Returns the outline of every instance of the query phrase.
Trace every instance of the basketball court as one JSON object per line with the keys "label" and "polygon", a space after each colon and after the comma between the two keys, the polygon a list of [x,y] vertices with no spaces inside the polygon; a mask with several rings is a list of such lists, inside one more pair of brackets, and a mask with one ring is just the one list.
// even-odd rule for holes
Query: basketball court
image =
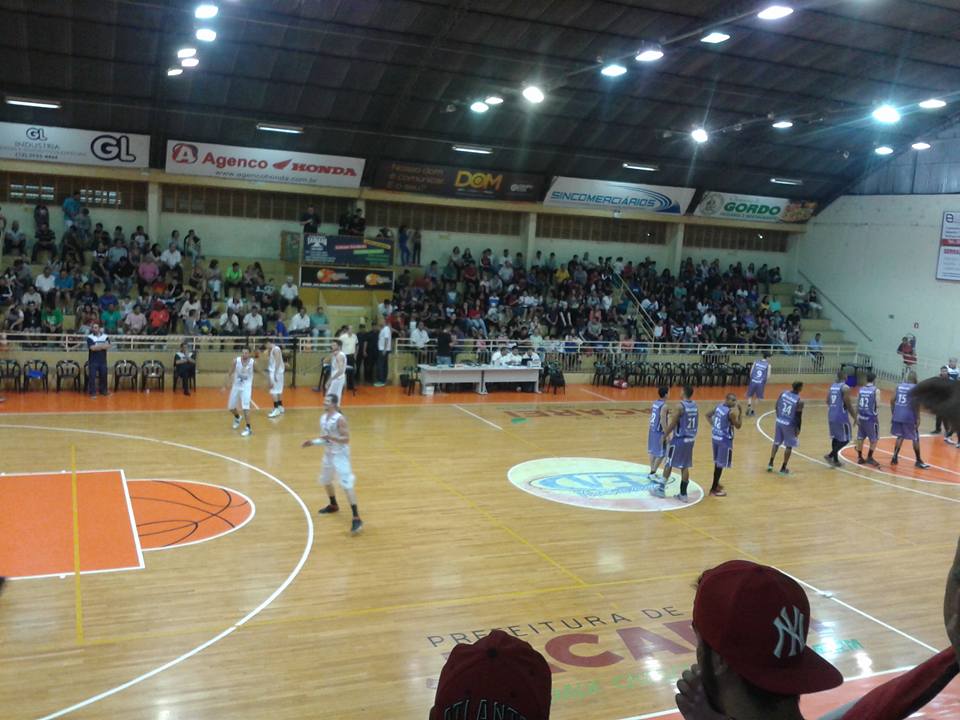
{"label": "basketball court", "polygon": [[[896,469],[888,464],[889,440],[880,440],[879,471],[859,466],[848,448],[842,469],[830,470],[820,459],[828,447],[823,385],[806,387],[807,411],[790,478],[766,473],[776,386],[736,436],[733,468],[724,475],[728,498],[703,497],[712,468],[708,433],[697,439],[690,505],[651,496],[646,478],[646,434],[652,390],[569,385],[565,395],[508,393],[407,396],[397,388],[363,389],[346,399],[364,533],[349,535],[349,514],[317,516],[327,499],[316,481],[323,448],[300,449],[300,442],[317,434],[319,396],[305,388],[286,393],[287,414],[275,422],[255,411],[252,438],[232,432],[222,393],[203,388],[193,397],[121,393],[93,402],[72,394],[9,396],[0,416],[0,499],[19,512],[2,516],[2,573],[23,578],[9,583],[0,606],[0,661],[18,671],[1,675],[6,717],[175,718],[218,717],[426,717],[444,659],[457,642],[471,642],[498,627],[531,643],[552,664],[554,718],[674,717],[673,683],[695,657],[690,621],[694,584],[701,570],[737,556],[775,565],[805,585],[814,611],[810,643],[853,680],[835,693],[809,697],[805,709],[813,718],[947,645],[940,611],[943,583],[955,543],[960,451],[931,436],[922,440],[931,470],[915,472],[909,448]],[[922,716],[956,718],[960,697],[950,688]],[[722,398],[721,388],[698,388],[695,397],[704,413]],[[270,398],[258,387],[253,400],[263,409]]]}

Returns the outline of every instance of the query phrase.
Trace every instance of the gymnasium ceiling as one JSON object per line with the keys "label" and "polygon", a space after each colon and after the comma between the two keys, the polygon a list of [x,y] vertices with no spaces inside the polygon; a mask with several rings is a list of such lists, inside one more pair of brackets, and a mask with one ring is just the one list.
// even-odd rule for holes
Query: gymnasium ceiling
{"label": "gymnasium ceiling", "polygon": [[[703,0],[220,0],[215,43],[193,41],[195,3],[182,0],[0,0],[2,93],[61,99],[61,110],[42,110],[0,105],[0,120],[151,134],[153,167],[161,167],[167,138],[365,157],[367,185],[379,159],[411,160],[573,176],[829,200],[886,161],[872,152],[879,143],[894,147],[896,157],[918,139],[931,138],[960,119],[960,4],[955,0],[851,0],[790,3],[797,12],[773,23],[760,20],[753,14],[769,3]],[[200,66],[177,77],[166,77],[179,46],[199,47]],[[880,126],[869,114],[883,100],[903,108],[903,120],[894,126]],[[657,63],[637,63],[632,58],[643,41],[662,41],[666,56]],[[259,120],[304,125],[307,133],[294,137],[256,131]],[[613,80],[599,75],[597,57],[622,59],[629,73]],[[547,93],[546,102],[532,107],[519,94],[528,81],[536,81]],[[469,111],[471,101],[498,92],[506,101],[482,115]],[[463,155],[450,148],[457,141],[494,147],[492,156]],[[702,32],[721,25],[733,37],[719,46],[699,42]],[[622,169],[623,161],[656,163],[661,169],[653,174]],[[701,123],[712,133],[709,143],[696,147],[688,133]],[[945,108],[926,112],[915,105],[930,96],[952,101]],[[786,188],[769,183],[772,175],[803,179],[803,188]],[[769,127],[773,117],[793,119],[794,128],[779,131]]]}

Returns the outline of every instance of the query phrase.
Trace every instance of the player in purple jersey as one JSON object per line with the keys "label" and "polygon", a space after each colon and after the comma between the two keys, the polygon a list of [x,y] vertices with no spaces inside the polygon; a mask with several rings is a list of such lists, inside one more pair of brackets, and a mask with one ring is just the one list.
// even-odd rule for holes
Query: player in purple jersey
{"label": "player in purple jersey", "polygon": [[785,452],[783,462],[780,469],[780,474],[785,475],[790,474],[787,466],[792,453],[792,449],[798,445],[798,436],[800,432],[804,402],[799,398],[805,384],[796,380],[792,385],[792,390],[781,393],[776,403],[776,429],[769,462],[767,468],[767,472],[773,472],[775,460],[780,445],[785,445]]}
{"label": "player in purple jersey", "polygon": [[666,455],[666,436],[664,432],[666,409],[666,400],[669,393],[669,387],[662,386],[658,388],[659,399],[652,404],[648,435],[648,451],[650,458],[650,470],[648,477],[652,480],[657,480],[656,472]]}
{"label": "player in purple jersey", "polygon": [[912,391],[917,381],[916,372],[911,369],[907,374],[906,382],[900,383],[897,387],[891,399],[892,423],[891,432],[896,438],[893,456],[891,460],[892,465],[898,464],[898,458],[903,440],[908,438],[912,441],[915,457],[915,468],[924,469],[931,467],[922,461],[920,450],[918,427],[919,423],[919,416],[918,407]]}
{"label": "player in purple jersey", "polygon": [[682,502],[688,502],[687,490],[689,483],[689,469],[692,465],[692,456],[695,438],[698,430],[698,411],[697,404],[691,400],[694,391],[692,386],[687,385],[683,388],[681,401],[670,409],[665,435],[669,437],[666,465],[663,472],[664,481],[656,495],[665,496],[665,486],[670,482],[673,466],[681,469],[681,480],[680,491],[676,498]]}
{"label": "player in purple jersey", "polygon": [[[878,410],[879,402],[879,390],[875,385],[876,373],[868,372],[866,378],[868,383],[859,392],[857,401],[858,417],[858,432],[856,445],[858,464],[865,464],[875,467],[879,467],[879,463],[873,457],[879,434]],[[869,448],[868,455],[865,460],[862,453],[864,440],[869,440]]]}
{"label": "player in purple jersey", "polygon": [[761,401],[764,397],[765,387],[769,377],[770,371],[770,360],[771,355],[768,350],[763,353],[763,359],[755,361],[750,368],[749,377],[749,383],[746,394],[747,404],[746,416],[751,416],[756,414],[753,405],[754,397]]}
{"label": "player in purple jersey", "polygon": [[742,411],[735,394],[729,393],[721,404],[706,414],[707,419],[712,425],[712,442],[714,461],[714,474],[710,494],[719,497],[727,496],[725,490],[719,482],[724,469],[732,466],[732,460],[734,429],[742,428]]}
{"label": "player in purple jersey", "polygon": [[849,388],[843,380],[846,371],[841,367],[837,372],[835,381],[830,387],[827,394],[828,416],[828,422],[832,445],[831,452],[823,457],[830,467],[842,467],[838,453],[851,440],[851,421],[856,421],[857,413],[852,401]]}

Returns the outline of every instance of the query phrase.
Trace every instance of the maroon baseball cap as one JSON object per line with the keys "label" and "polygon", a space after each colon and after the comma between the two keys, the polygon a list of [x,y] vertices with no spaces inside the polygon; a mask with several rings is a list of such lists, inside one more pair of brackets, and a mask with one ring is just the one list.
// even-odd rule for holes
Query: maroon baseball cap
{"label": "maroon baseball cap", "polygon": [[484,703],[487,709],[480,717],[515,717],[530,720],[548,720],[550,711],[552,677],[545,658],[528,643],[499,630],[495,630],[472,645],[459,644],[454,648],[440,674],[434,705],[430,713],[430,720],[464,720],[468,717],[477,717],[479,710]]}
{"label": "maroon baseball cap", "polygon": [[694,602],[693,625],[700,637],[727,662],[735,672],[757,687],[776,694],[795,695],[819,692],[843,684],[842,675],[836,668],[806,645],[810,619],[809,603],[805,592],[796,581],[774,568],[742,560],[733,560],[705,572],[701,577]]}

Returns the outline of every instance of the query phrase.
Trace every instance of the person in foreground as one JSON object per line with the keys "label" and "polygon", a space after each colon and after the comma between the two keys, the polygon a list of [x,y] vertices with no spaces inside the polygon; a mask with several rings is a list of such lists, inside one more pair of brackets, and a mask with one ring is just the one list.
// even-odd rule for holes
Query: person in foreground
{"label": "person in foreground", "polygon": [[472,644],[458,644],[451,652],[440,674],[434,704],[430,711],[429,720],[475,720],[479,718],[503,718],[507,720],[548,720],[550,713],[552,680],[550,668],[545,658],[529,644],[500,630],[493,630],[489,635]]}
{"label": "person in foreground", "polygon": [[362,530],[363,524],[358,512],[357,498],[354,487],[355,479],[351,464],[349,440],[349,431],[346,418],[340,411],[338,404],[338,396],[332,393],[325,396],[324,411],[320,419],[321,437],[303,441],[302,447],[326,445],[322,466],[320,481],[324,486],[329,498],[329,504],[317,512],[322,515],[335,513],[339,511],[333,483],[333,476],[335,472],[338,482],[347,495],[352,511],[351,533],[356,534]]}
{"label": "person in foreground", "polygon": [[[694,602],[693,625],[697,639],[697,664],[684,672],[677,684],[676,704],[685,720],[804,720],[799,708],[800,695],[831,689],[844,682],[840,672],[806,645],[811,610],[805,592],[796,581],[774,568],[736,559],[709,570],[700,577]],[[960,543],[947,579],[944,603],[944,619],[951,646],[910,671],[878,687],[859,700],[832,711],[820,720],[897,720],[911,716],[934,697],[957,675],[960,649]]]}

